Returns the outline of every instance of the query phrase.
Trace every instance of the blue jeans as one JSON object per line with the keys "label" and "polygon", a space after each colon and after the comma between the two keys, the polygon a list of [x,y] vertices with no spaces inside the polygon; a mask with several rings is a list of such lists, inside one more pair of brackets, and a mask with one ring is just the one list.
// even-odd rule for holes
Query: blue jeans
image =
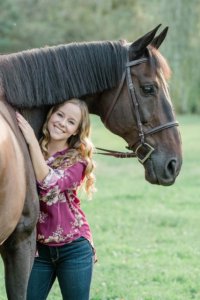
{"label": "blue jeans", "polygon": [[27,295],[27,300],[44,300],[46,299],[55,280],[57,277],[60,288],[62,294],[63,300],[89,300],[90,286],[92,277],[93,261],[93,250],[89,242],[84,238],[82,237],[70,243],[59,247],[52,247],[38,243],[38,252],[39,256],[35,258],[33,267],[29,281]]}

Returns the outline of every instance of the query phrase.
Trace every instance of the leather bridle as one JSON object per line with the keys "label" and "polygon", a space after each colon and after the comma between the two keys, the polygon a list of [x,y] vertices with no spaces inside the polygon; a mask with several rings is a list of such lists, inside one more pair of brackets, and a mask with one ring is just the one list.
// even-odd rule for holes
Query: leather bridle
{"label": "leather bridle", "polygon": [[109,109],[103,121],[106,127],[108,120],[115,105],[118,99],[126,79],[127,86],[129,98],[134,108],[135,113],[136,117],[136,123],[138,130],[138,135],[139,137],[138,142],[133,145],[129,145],[127,148],[133,151],[131,152],[122,152],[104,149],[105,148],[96,148],[104,152],[97,152],[100,154],[109,155],[122,158],[137,157],[140,162],[144,164],[151,155],[155,149],[149,143],[145,142],[145,137],[169,128],[180,125],[177,121],[173,121],[162,124],[146,131],[144,131],[139,111],[139,105],[138,98],[136,93],[131,75],[131,67],[148,61],[148,58],[141,58],[141,59],[130,61],[126,63],[126,68],[122,76],[121,81],[115,96]]}

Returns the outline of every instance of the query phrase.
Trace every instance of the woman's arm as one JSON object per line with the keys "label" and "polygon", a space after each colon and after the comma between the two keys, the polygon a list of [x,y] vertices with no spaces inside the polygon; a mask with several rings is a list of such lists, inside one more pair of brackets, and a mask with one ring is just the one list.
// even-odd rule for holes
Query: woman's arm
{"label": "woman's arm", "polygon": [[67,190],[68,189],[76,189],[81,183],[84,177],[85,165],[86,164],[82,162],[78,162],[69,167],[67,167],[63,169],[57,169],[55,170],[51,168],[49,168],[49,173],[45,178],[43,181],[37,181],[38,186],[40,190],[47,191],[53,190],[56,188],[57,191],[63,192]]}
{"label": "woman's arm", "polygon": [[22,115],[17,112],[16,115],[18,123],[18,124],[29,147],[30,155],[32,160],[33,166],[35,172],[36,178],[38,181],[42,181],[47,176],[49,172],[49,168],[46,163],[42,153],[41,150],[40,146],[33,130],[29,123],[28,123]]}

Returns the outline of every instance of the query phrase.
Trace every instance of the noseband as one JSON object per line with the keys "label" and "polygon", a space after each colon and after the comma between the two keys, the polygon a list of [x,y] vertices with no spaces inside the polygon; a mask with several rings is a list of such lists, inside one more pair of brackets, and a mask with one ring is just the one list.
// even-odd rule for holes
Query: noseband
{"label": "noseband", "polygon": [[136,93],[131,75],[131,67],[148,61],[147,57],[132,61],[126,63],[126,68],[124,72],[118,89],[104,120],[104,124],[106,127],[107,122],[116,103],[118,99],[126,78],[126,80],[129,98],[133,106],[135,112],[136,118],[136,123],[138,130],[139,142],[135,143],[138,145],[134,151],[135,144],[127,147],[129,149],[133,152],[121,152],[109,150],[101,148],[96,148],[104,152],[97,152],[100,154],[109,155],[122,158],[137,157],[140,162],[144,164],[146,160],[150,157],[152,153],[155,149],[149,144],[145,141],[145,137],[169,128],[179,125],[177,121],[172,121],[155,127],[146,131],[144,131],[139,111],[139,105],[138,98]]}

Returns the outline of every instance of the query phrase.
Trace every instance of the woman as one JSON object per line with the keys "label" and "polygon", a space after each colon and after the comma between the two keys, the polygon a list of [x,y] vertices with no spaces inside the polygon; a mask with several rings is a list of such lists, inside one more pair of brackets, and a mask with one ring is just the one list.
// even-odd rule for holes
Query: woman
{"label": "woman", "polygon": [[45,123],[43,127],[43,136],[39,144],[32,128],[20,113],[16,113],[19,126],[28,145],[36,177],[38,187],[40,203],[40,215],[37,226],[37,250],[38,254],[35,259],[28,286],[27,297],[28,300],[42,300],[46,299],[55,280],[57,277],[61,291],[64,300],[88,300],[92,275],[93,261],[93,254],[94,256],[92,237],[89,225],[85,216],[80,207],[80,201],[76,194],[79,187],[84,185],[86,191],[90,196],[94,189],[94,177],[93,172],[94,164],[92,158],[93,146],[89,138],[90,132],[90,124],[89,115],[86,104],[82,101],[78,99],[71,99],[60,105],[53,107],[49,112]]}

